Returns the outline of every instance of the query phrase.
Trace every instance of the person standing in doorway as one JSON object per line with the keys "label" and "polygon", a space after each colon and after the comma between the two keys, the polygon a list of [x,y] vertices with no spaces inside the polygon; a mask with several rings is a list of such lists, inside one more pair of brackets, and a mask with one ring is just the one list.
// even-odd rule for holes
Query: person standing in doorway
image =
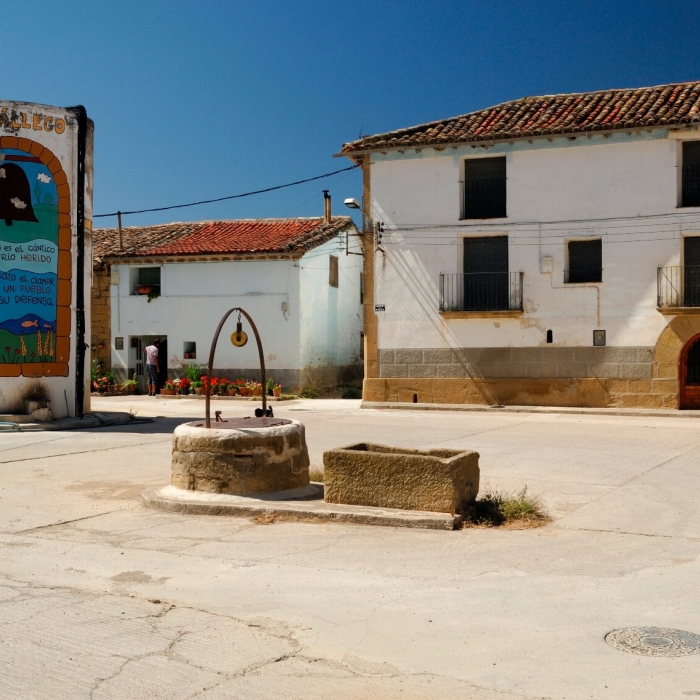
{"label": "person standing in doorway", "polygon": [[158,387],[159,377],[159,352],[158,348],[160,343],[159,339],[155,339],[152,344],[147,346],[144,350],[146,354],[146,366],[147,372],[148,394],[150,396],[156,396]]}

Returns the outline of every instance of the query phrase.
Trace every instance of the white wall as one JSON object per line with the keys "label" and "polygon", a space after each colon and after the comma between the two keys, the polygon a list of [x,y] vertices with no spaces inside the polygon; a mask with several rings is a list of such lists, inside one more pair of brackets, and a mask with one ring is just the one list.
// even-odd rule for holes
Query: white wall
{"label": "white wall", "polygon": [[[387,225],[382,244],[387,254],[377,254],[375,304],[386,304],[386,312],[379,312],[379,348],[529,346],[545,344],[546,330],[553,329],[555,345],[591,345],[593,328],[607,330],[607,345],[653,345],[668,320],[656,310],[656,265],[679,265],[682,235],[700,235],[700,209],[677,209],[680,142],[663,129],[626,134],[521,141],[484,148],[430,149],[372,155],[371,177],[373,217]],[[493,234],[509,235],[509,270],[524,270],[524,317],[446,320],[438,314],[438,274],[462,272],[462,237]],[[507,157],[507,218],[475,222],[459,221],[462,166],[464,158],[503,154]],[[603,283],[587,285],[564,285],[567,240],[595,236],[603,239]],[[541,257],[553,256],[554,268],[552,274],[540,274]]]}
{"label": "white wall", "polygon": [[[182,366],[184,341],[196,341],[197,364],[206,365],[214,332],[224,313],[231,308],[240,306],[250,314],[259,330],[264,350],[267,369],[273,376],[275,369],[299,368],[299,293],[298,270],[294,261],[284,260],[168,263],[161,265],[161,296],[149,303],[146,297],[131,295],[129,265],[119,264],[111,268],[118,274],[119,282],[111,287],[112,337],[124,337],[124,350],[112,349],[112,364],[115,369],[129,367],[129,336],[152,335],[166,335],[168,342],[168,368],[176,369]],[[250,337],[245,348],[234,348],[228,339],[235,330],[237,317],[234,313],[226,323],[219,339],[214,363],[216,368],[259,369],[259,357],[254,337],[248,323],[243,319],[244,328]],[[288,303],[290,313],[283,314],[282,302]]]}
{"label": "white wall", "polygon": [[[346,255],[346,239],[344,233],[329,242],[310,251],[299,261],[301,302],[300,335],[300,356],[302,370],[328,366],[346,366],[360,362],[360,341],[362,330],[362,307],[360,301],[360,279],[363,259],[361,255]],[[329,285],[330,255],[338,257],[339,283],[337,289]],[[357,253],[360,249],[357,235],[349,235],[349,249]]]}

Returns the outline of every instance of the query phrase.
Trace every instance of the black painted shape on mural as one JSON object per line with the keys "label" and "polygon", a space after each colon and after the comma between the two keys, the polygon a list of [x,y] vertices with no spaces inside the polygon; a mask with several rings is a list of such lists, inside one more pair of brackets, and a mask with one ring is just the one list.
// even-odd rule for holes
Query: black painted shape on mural
{"label": "black painted shape on mural", "polygon": [[11,226],[14,221],[38,222],[33,210],[31,199],[30,185],[24,170],[19,166],[13,163],[0,163],[0,220],[4,219],[6,225]]}

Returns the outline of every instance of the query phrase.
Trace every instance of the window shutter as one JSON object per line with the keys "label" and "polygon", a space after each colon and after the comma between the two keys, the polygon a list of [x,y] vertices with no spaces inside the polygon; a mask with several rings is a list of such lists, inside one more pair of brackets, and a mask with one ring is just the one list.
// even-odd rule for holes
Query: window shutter
{"label": "window shutter", "polygon": [[465,163],[463,190],[463,218],[499,218],[506,217],[506,157],[495,157],[493,158],[467,159]]}
{"label": "window shutter", "polygon": [[568,245],[569,257],[569,272],[567,281],[571,283],[596,282],[602,282],[602,239],[579,241],[570,241]]}
{"label": "window shutter", "polygon": [[683,144],[682,187],[682,201],[681,206],[685,207],[696,206],[700,206],[700,141],[684,142]]}

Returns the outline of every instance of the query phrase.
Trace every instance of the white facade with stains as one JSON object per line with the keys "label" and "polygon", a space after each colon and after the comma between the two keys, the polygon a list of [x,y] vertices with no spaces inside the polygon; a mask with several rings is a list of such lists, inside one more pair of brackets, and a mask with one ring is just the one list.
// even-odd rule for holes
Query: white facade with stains
{"label": "white facade with stains", "polygon": [[[378,375],[365,383],[365,399],[577,405],[646,405],[642,400],[621,400],[618,395],[640,386],[639,394],[653,393],[655,347],[671,320],[686,313],[659,307],[657,276],[684,263],[685,238],[700,236],[700,207],[681,207],[683,143],[700,139],[696,126],[523,139],[490,144],[390,149],[369,153],[364,167],[370,169],[371,217],[385,226],[374,264],[374,305],[385,310],[376,312]],[[457,280],[458,296],[466,294],[464,277],[447,277],[466,273],[464,253],[467,239],[507,236],[507,269],[511,276],[510,308],[458,308],[445,298],[445,280]],[[506,216],[473,220],[464,216],[462,182],[472,159],[505,158]],[[568,280],[570,242],[600,240],[603,273],[599,281],[581,283]],[[678,371],[675,386],[667,385],[666,408],[678,401]],[[522,273],[522,308],[511,300],[519,294],[517,273]],[[458,379],[451,390],[443,380]]]}

